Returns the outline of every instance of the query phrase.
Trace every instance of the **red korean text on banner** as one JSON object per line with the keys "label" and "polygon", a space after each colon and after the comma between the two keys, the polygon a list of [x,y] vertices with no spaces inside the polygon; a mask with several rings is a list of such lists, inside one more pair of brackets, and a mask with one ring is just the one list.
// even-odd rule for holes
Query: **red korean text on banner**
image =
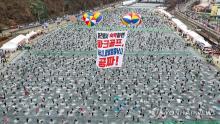
{"label": "red korean text on banner", "polygon": [[127,36],[127,31],[117,31],[113,32],[103,31],[98,31],[97,34],[97,59],[96,63],[99,68],[108,68],[117,67],[121,67],[123,62],[123,58],[125,50],[125,44]]}

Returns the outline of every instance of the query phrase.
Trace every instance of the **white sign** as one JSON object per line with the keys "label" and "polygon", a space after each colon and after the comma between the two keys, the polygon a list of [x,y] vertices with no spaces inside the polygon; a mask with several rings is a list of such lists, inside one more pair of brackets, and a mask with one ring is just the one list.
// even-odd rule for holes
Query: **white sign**
{"label": "white sign", "polygon": [[97,31],[97,58],[96,65],[100,68],[108,68],[117,67],[121,67],[123,62],[123,58],[125,50],[125,44],[127,36],[127,31]]}

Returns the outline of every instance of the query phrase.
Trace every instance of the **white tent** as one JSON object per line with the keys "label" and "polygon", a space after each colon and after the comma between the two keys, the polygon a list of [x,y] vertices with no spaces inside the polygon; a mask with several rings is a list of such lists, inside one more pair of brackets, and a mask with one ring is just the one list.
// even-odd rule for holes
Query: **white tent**
{"label": "white tent", "polygon": [[211,46],[208,42],[203,39],[205,38],[198,38],[200,39],[196,39],[196,42],[200,43],[204,45],[204,47],[211,47]]}
{"label": "white tent", "polygon": [[125,1],[121,4],[126,5],[130,5],[136,2],[136,0],[127,0],[129,1]]}
{"label": "white tent", "polygon": [[18,45],[21,44],[27,41],[27,40],[26,36],[22,35],[18,35],[18,36],[8,42]]}
{"label": "white tent", "polygon": [[9,51],[12,52],[17,50],[18,46],[26,42],[27,40],[26,36],[22,35],[18,35],[18,36],[4,44],[2,44],[4,45],[0,48],[5,51]]}
{"label": "white tent", "polygon": [[162,9],[158,9],[159,12],[166,16],[170,19],[173,18],[173,15],[172,15],[166,11]]}
{"label": "white tent", "polygon": [[16,51],[18,47],[18,45],[10,42],[8,42],[4,44],[1,48],[2,50],[12,52]]}
{"label": "white tent", "polygon": [[172,18],[172,20],[177,26],[177,27],[181,28],[179,27],[183,28],[187,28],[187,26],[182,22],[178,19],[174,18]]}
{"label": "white tent", "polygon": [[183,26],[178,27],[183,31],[183,33],[187,34],[188,30],[187,27]]}
{"label": "white tent", "polygon": [[187,34],[188,30],[189,31],[186,25],[178,19],[174,18],[172,18],[172,21],[177,27],[179,29],[185,34]]}
{"label": "white tent", "polygon": [[193,31],[190,30],[186,33],[194,39],[204,39],[202,36],[197,33]]}
{"label": "white tent", "polygon": [[37,35],[39,33],[32,31],[30,33],[26,35],[26,39],[28,39],[28,40],[33,37]]}
{"label": "white tent", "polygon": [[188,35],[192,37],[194,42],[201,43],[205,46],[203,47],[211,47],[211,45],[206,41],[205,40],[202,36],[197,33],[193,31],[189,30],[187,33]]}
{"label": "white tent", "polygon": [[136,2],[136,0],[128,0],[126,1],[125,1],[121,4],[125,6],[127,5],[130,5]]}
{"label": "white tent", "polygon": [[44,31],[40,30],[35,31],[38,33],[36,34],[40,34]]}
{"label": "white tent", "polygon": [[163,10],[163,12],[168,18],[172,18],[173,16],[169,13],[167,11]]}

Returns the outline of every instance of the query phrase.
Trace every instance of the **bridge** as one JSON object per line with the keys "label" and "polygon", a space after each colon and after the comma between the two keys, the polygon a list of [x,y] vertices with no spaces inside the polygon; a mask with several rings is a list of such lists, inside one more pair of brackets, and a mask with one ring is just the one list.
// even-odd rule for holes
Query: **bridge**
{"label": "bridge", "polygon": [[145,3],[165,3],[165,0],[138,0],[138,2]]}

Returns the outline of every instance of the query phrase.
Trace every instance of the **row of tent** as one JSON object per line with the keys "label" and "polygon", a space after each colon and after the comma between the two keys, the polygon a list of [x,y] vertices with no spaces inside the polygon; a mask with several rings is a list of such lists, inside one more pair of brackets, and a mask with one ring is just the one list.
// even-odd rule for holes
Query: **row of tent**
{"label": "row of tent", "polygon": [[178,32],[180,32],[182,36],[187,37],[187,39],[188,39],[194,43],[198,45],[203,49],[207,48],[211,48],[213,46],[207,42],[204,38],[205,37],[203,37],[194,31],[188,29],[188,28],[183,22],[176,18],[172,15],[166,11],[162,8],[158,8],[156,11],[163,15],[163,16],[169,20],[170,20],[170,22]]}
{"label": "row of tent", "polygon": [[17,50],[19,46],[21,46],[30,42],[31,38],[32,38],[41,33],[41,30],[40,30],[36,32],[35,31],[31,31],[31,32],[25,35],[21,35],[23,34],[17,36],[6,43],[4,44],[3,45],[0,49],[4,51],[5,52],[13,52]]}

